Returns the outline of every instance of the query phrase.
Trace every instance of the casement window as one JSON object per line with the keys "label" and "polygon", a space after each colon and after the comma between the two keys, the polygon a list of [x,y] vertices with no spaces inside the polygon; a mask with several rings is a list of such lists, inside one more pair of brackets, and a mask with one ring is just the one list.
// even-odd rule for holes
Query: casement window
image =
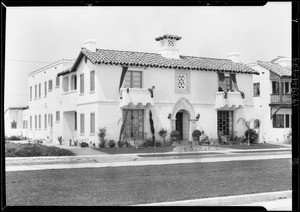
{"label": "casement window", "polygon": [[253,86],[253,93],[254,91],[253,96],[256,97],[260,96],[260,83],[254,83]]}
{"label": "casement window", "polygon": [[35,131],[37,128],[37,115],[35,115]]}
{"label": "casement window", "polygon": [[[225,83],[227,90],[228,91],[234,92],[232,91],[234,91],[233,88],[232,82],[230,76],[225,76]],[[218,87],[218,91],[220,92],[223,91],[221,87]]]}
{"label": "casement window", "polygon": [[52,91],[53,87],[53,86],[52,82],[53,84],[52,80],[49,80],[48,83],[48,91]]}
{"label": "casement window", "polygon": [[39,83],[38,88],[39,89],[38,92],[38,98],[41,98],[41,83]]}
{"label": "casement window", "polygon": [[30,101],[32,101],[32,86],[30,86]]}
{"label": "casement window", "polygon": [[77,75],[75,74],[76,75],[72,75],[71,78],[71,90],[76,90],[77,88]]}
{"label": "casement window", "polygon": [[12,121],[11,124],[11,129],[16,129],[17,127],[17,122],[16,121]]}
{"label": "casement window", "polygon": [[95,71],[91,71],[90,74],[90,89],[91,93],[93,91],[95,91]]}
{"label": "casement window", "polygon": [[84,74],[80,74],[80,94],[83,94],[84,92]]}
{"label": "casement window", "polygon": [[47,81],[45,81],[44,84],[44,96],[46,99],[47,95]]}
{"label": "casement window", "polygon": [[287,114],[285,116],[286,119],[285,120],[286,125],[284,126],[287,128],[291,127],[290,126],[289,121],[290,123],[290,116],[291,115]]}
{"label": "casement window", "polygon": [[80,114],[80,133],[83,134],[84,134],[84,126],[85,128],[84,124],[85,126],[84,119],[84,114]]}
{"label": "casement window", "polygon": [[35,99],[37,99],[37,85],[35,85]]}
{"label": "casement window", "polygon": [[144,137],[144,110],[142,109],[123,109],[123,122],[125,122],[125,128],[123,134],[124,132],[124,138],[130,138],[143,139]]}
{"label": "casement window", "polygon": [[56,87],[59,87],[60,85],[60,77],[58,76],[56,76]]}
{"label": "casement window", "polygon": [[39,117],[39,126],[38,124],[39,127],[39,131],[41,128],[41,115],[39,115],[38,119]]}
{"label": "casement window", "polygon": [[90,132],[91,134],[95,133],[95,113],[90,113]]}
{"label": "casement window", "polygon": [[63,79],[63,90],[64,92],[68,92],[69,90],[69,76],[65,76]]}
{"label": "casement window", "polygon": [[282,82],[281,86],[281,90],[282,94],[289,94],[290,92],[290,83],[288,82]]}
{"label": "casement window", "polygon": [[47,129],[47,114],[45,114],[44,117],[44,128]]}
{"label": "casement window", "polygon": [[74,130],[77,131],[77,112],[75,112],[74,115]]}
{"label": "casement window", "polygon": [[276,128],[284,128],[284,115],[282,114],[275,114],[273,117],[273,127]]}
{"label": "casement window", "polygon": [[30,130],[32,130],[32,116],[30,116]]}
{"label": "casement window", "polygon": [[59,122],[60,120],[60,111],[56,111],[56,122]]}
{"label": "casement window", "polygon": [[126,73],[124,81],[124,87],[131,88],[142,88],[142,72],[140,71],[129,71],[129,69]]}
{"label": "casement window", "polygon": [[272,81],[272,94],[279,94],[279,82],[275,81]]}

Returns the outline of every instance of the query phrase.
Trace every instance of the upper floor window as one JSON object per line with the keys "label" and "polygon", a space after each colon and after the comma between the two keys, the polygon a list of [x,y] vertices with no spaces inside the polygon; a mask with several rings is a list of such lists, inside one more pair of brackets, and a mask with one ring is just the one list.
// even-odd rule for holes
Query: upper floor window
{"label": "upper floor window", "polygon": [[35,85],[35,99],[37,99],[37,85]]}
{"label": "upper floor window", "polygon": [[83,94],[84,92],[84,74],[80,74],[80,93]]}
{"label": "upper floor window", "polygon": [[47,81],[45,81],[44,84],[44,97],[47,97]]}
{"label": "upper floor window", "polygon": [[279,94],[279,82],[275,81],[272,81],[272,94]]}
{"label": "upper floor window", "polygon": [[59,87],[60,85],[60,77],[58,76],[56,76],[56,87]]}
{"label": "upper floor window", "polygon": [[255,119],[254,122],[254,129],[256,129],[260,127],[260,121],[257,119]]}
{"label": "upper floor window", "polygon": [[38,97],[41,98],[41,83],[39,83],[38,88],[39,89],[38,92]]}
{"label": "upper floor window", "polygon": [[59,122],[60,120],[60,111],[56,111],[56,122]]}
{"label": "upper floor window", "polygon": [[77,75],[75,74],[71,76],[71,90],[76,90],[77,88]]}
{"label": "upper floor window", "polygon": [[52,91],[53,87],[52,80],[49,80],[48,83],[48,90],[51,91]]}
{"label": "upper floor window", "polygon": [[289,94],[290,92],[290,83],[288,82],[282,82],[281,86],[281,90],[282,94]]}
{"label": "upper floor window", "polygon": [[69,90],[69,76],[67,76],[63,78],[63,90],[64,92],[68,92]]}
{"label": "upper floor window", "polygon": [[90,74],[90,91],[94,91],[95,89],[95,71],[91,71]]}
{"label": "upper floor window", "polygon": [[95,133],[95,113],[90,113],[90,132],[91,134]]}
{"label": "upper floor window", "polygon": [[124,83],[124,87],[133,88],[142,88],[142,72],[140,71],[127,71],[125,77]]}
{"label": "upper floor window", "polygon": [[32,86],[30,86],[30,102],[32,99]]}
{"label": "upper floor window", "polygon": [[253,86],[254,92],[253,96],[260,96],[260,83],[254,83]]}
{"label": "upper floor window", "polygon": [[[234,92],[233,91],[233,87],[232,82],[230,76],[225,76],[225,83],[227,90],[228,91]],[[223,91],[221,87],[219,87],[218,90],[219,92]]]}

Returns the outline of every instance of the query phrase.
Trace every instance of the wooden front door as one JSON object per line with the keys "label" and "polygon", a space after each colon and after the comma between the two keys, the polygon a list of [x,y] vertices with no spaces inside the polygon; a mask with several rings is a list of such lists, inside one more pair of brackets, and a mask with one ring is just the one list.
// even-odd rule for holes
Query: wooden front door
{"label": "wooden front door", "polygon": [[178,112],[176,115],[176,132],[177,130],[180,134],[179,139],[181,140],[183,137],[183,114],[182,112]]}

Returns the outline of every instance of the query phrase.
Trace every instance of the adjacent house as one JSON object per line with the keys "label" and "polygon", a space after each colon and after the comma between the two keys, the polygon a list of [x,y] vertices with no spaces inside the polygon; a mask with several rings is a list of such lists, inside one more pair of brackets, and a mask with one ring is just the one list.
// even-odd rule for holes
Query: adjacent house
{"label": "adjacent house", "polygon": [[5,123],[5,136],[9,137],[12,136],[18,136],[27,137],[27,130],[28,126],[27,119],[28,106],[24,106],[22,107],[9,107],[4,111]]}
{"label": "adjacent house", "polygon": [[180,132],[180,138],[184,140],[192,140],[192,130],[198,129],[205,132],[210,138],[217,138],[218,131],[225,135],[242,136],[246,129],[243,123],[238,123],[239,119],[252,117],[256,113],[253,100],[253,76],[259,72],[241,63],[238,54],[232,54],[226,59],[189,56],[180,55],[177,45],[181,37],[167,34],[156,38],[159,49],[157,53],[126,51],[103,49],[98,49],[94,40],[87,40],[75,61],[69,61],[63,60],[29,74],[29,89],[30,93],[29,112],[29,130],[34,133],[35,137],[51,138],[54,142],[58,136],[62,136],[65,142],[72,138],[82,140],[86,139],[93,142],[98,142],[97,132],[99,128],[106,127],[108,139],[118,140],[122,123],[126,122],[122,137],[127,140],[151,138],[149,115],[151,110],[156,138],[161,139],[157,133],[162,127],[169,131],[176,130]]}
{"label": "adjacent house", "polygon": [[[282,142],[284,141],[285,137],[291,129],[292,125],[291,102],[291,59],[286,57],[279,57],[269,62],[263,61],[258,61],[255,63],[248,65],[252,68],[259,72],[261,74],[253,76],[253,97],[255,106],[259,113],[262,114],[261,127],[262,136],[265,141]],[[257,122],[256,127],[259,127],[258,124]]]}

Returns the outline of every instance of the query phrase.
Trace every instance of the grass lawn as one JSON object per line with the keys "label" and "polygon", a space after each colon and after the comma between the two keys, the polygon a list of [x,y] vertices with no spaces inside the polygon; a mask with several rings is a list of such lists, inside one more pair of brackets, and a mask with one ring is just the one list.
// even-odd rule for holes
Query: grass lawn
{"label": "grass lawn", "polygon": [[26,157],[47,156],[70,156],[75,155],[74,153],[68,150],[59,148],[57,147],[47,146],[40,144],[24,143],[26,144],[21,143],[5,142],[5,156],[8,157]]}
{"label": "grass lawn", "polygon": [[172,152],[175,147],[176,146],[165,146],[163,147],[145,147],[139,148],[137,149],[133,147],[127,148],[128,147],[120,148],[115,148],[117,147],[111,148],[94,148],[94,150],[96,150],[109,154],[123,154],[140,153],[157,153]]}
{"label": "grass lawn", "polygon": [[68,169],[50,170],[6,172],[6,201],[8,206],[30,206],[79,206],[130,205],[157,202],[175,201],[182,200],[247,194],[288,190],[292,189],[291,175],[292,171],[291,159],[277,159],[273,160],[260,160],[238,161],[206,163],[195,163],[160,165],[138,166],[95,168]]}
{"label": "grass lawn", "polygon": [[284,146],[270,144],[258,143],[256,144],[250,144],[250,146],[247,145],[249,144],[242,144],[226,145],[209,145],[212,146],[225,148],[238,149],[266,149],[281,148]]}

